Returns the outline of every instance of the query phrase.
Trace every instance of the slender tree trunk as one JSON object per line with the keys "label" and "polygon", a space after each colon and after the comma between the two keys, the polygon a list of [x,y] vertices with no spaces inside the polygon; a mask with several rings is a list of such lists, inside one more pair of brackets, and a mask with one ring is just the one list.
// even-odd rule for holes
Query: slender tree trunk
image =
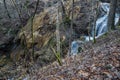
{"label": "slender tree trunk", "polygon": [[59,9],[57,12],[57,20],[56,25],[57,23],[56,28],[56,33],[57,45],[57,53],[60,53],[60,39],[59,26],[60,26],[59,21]]}
{"label": "slender tree trunk", "polygon": [[72,0],[72,7],[71,20],[71,38],[73,34],[73,16],[74,12],[73,14],[74,6],[74,0]]}
{"label": "slender tree trunk", "polygon": [[117,0],[111,0],[110,5],[110,9],[108,19],[108,24],[107,24],[109,32],[111,29],[115,29],[115,24],[114,26],[115,20],[115,14],[116,8]]}
{"label": "slender tree trunk", "polygon": [[[95,40],[96,34],[96,22],[97,16],[97,12],[98,11],[94,10],[94,0],[92,0],[92,13],[95,13],[95,16],[92,18],[94,19],[93,22],[93,42],[96,43],[96,38]],[[95,5],[95,7],[96,7],[96,6]]]}
{"label": "slender tree trunk", "polygon": [[61,52],[60,39],[60,28],[59,30],[60,26],[59,15],[59,1],[58,3],[57,10],[57,14],[56,27],[56,34],[57,46],[57,51],[56,56],[57,54],[59,64],[62,65],[61,62]]}
{"label": "slender tree trunk", "polygon": [[34,59],[35,56],[34,55],[34,33],[33,26],[33,22],[35,15],[36,14],[39,3],[39,0],[37,0],[36,7],[34,13],[31,18],[31,31],[32,43],[32,55],[31,55],[34,62],[35,57]]}
{"label": "slender tree trunk", "polygon": [[71,45],[73,32],[73,16],[74,12],[73,14],[74,6],[74,0],[72,0],[72,7],[71,18],[71,22],[70,31],[71,31],[69,43],[69,49],[71,52]]}
{"label": "slender tree trunk", "polygon": [[3,0],[4,6],[6,11],[9,18],[11,18],[11,17],[8,10],[6,2],[6,0]]}
{"label": "slender tree trunk", "polygon": [[62,18],[64,22],[66,16],[65,9],[64,5],[63,0],[60,0],[61,5],[62,9]]}

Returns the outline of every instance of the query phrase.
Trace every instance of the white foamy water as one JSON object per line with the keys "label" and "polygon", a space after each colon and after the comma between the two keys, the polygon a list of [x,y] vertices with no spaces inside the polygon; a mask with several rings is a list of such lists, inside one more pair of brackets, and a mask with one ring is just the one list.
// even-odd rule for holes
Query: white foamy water
{"label": "white foamy water", "polygon": [[[108,3],[102,3],[100,4],[101,8],[101,13],[99,18],[97,19],[95,28],[96,32],[96,37],[94,38],[97,38],[101,36],[108,31],[107,23],[108,19],[109,12],[110,8],[110,4]],[[78,44],[81,44],[77,41],[73,41],[71,45],[71,54],[76,55],[78,52],[78,48],[81,46]],[[88,37],[90,36],[83,36],[85,37],[85,41],[83,42],[87,42],[88,41],[93,40],[94,31],[92,29],[91,35],[93,36]],[[115,16],[115,26],[119,20],[119,17],[120,15],[116,13]]]}

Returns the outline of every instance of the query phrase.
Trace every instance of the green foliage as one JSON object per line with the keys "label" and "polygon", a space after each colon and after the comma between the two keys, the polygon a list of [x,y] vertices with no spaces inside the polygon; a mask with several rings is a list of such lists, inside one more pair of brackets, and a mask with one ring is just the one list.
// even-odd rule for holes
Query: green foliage
{"label": "green foliage", "polygon": [[94,37],[93,42],[94,43],[96,43],[96,39]]}
{"label": "green foliage", "polygon": [[29,0],[25,0],[27,1],[25,2],[23,8],[27,9],[27,8],[29,5],[30,1]]}
{"label": "green foliage", "polygon": [[102,37],[103,38],[107,37],[108,33],[109,32],[107,32],[103,34]]}
{"label": "green foliage", "polygon": [[105,69],[112,69],[112,65],[109,64],[105,66]]}
{"label": "green foliage", "polygon": [[118,28],[119,29],[120,29],[120,25],[116,27]]}
{"label": "green foliage", "polygon": [[65,17],[65,19],[63,21],[64,24],[70,25],[71,23],[71,21],[69,17]]}
{"label": "green foliage", "polygon": [[26,1],[24,5],[28,6],[30,2],[31,1],[27,0]]}
{"label": "green foliage", "polygon": [[48,44],[48,46],[55,46],[56,45],[55,41],[55,37],[53,36],[52,36],[49,41]]}
{"label": "green foliage", "polygon": [[118,42],[120,42],[120,39],[118,39]]}
{"label": "green foliage", "polygon": [[79,47],[78,49],[78,53],[79,53],[83,50],[82,47]]}
{"label": "green foliage", "polygon": [[108,34],[107,31],[104,35],[105,36],[109,35]]}
{"label": "green foliage", "polygon": [[50,7],[52,6],[52,3],[50,2],[49,1],[47,6]]}
{"label": "green foliage", "polygon": [[61,58],[60,57],[60,53],[57,53],[53,47],[51,47],[52,50],[54,54],[57,59],[60,66],[62,65]]}
{"label": "green foliage", "polygon": [[51,37],[51,38],[48,43],[48,47],[49,45],[54,54],[60,66],[61,64],[62,66],[61,58],[61,54],[60,53],[56,53],[58,52],[53,48],[56,46],[56,42],[55,39],[56,41],[55,36]]}

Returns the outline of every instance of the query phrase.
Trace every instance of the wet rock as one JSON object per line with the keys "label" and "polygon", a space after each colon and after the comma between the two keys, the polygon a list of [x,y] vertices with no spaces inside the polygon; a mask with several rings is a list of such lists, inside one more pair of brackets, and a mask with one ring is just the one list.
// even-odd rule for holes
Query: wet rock
{"label": "wet rock", "polygon": [[13,36],[7,36],[9,37],[4,36],[6,37],[2,37],[0,43],[0,51],[2,51],[6,52],[10,50],[12,44],[13,38]]}
{"label": "wet rock", "polygon": [[[55,33],[56,27],[57,12],[57,8],[56,8],[58,4],[54,4],[53,6],[44,9],[44,11],[39,14],[35,15],[33,22],[33,29],[34,43],[32,40],[31,24],[31,20],[29,20],[25,27],[21,29],[23,30],[19,32],[19,40],[20,38],[23,43],[25,39],[26,41],[26,46],[31,54],[32,51],[32,47],[34,44],[35,55],[39,58],[38,63],[39,61],[43,62],[39,64],[43,64],[44,62],[48,62],[56,59],[51,49],[52,46],[56,51],[56,37],[55,39],[56,31]],[[89,5],[90,1],[86,2],[88,1],[83,2],[78,0],[75,1],[74,14],[74,30],[78,35],[79,33],[84,34],[87,33],[87,29],[86,29],[88,26],[89,21],[90,23],[89,16],[88,10],[89,12],[90,10],[91,5]],[[64,2],[65,11],[66,15],[65,18],[66,18],[64,22],[65,22],[66,25],[62,27],[61,25],[60,30],[60,37],[65,48],[67,46],[68,48],[68,41],[70,37],[69,33],[70,34],[71,33],[70,28],[69,29],[70,24],[66,24],[66,23],[70,23],[71,15],[71,1],[68,0]],[[59,23],[62,23],[62,18],[61,5],[59,8],[60,12],[59,19]],[[65,49],[64,48],[62,55],[63,55],[67,54],[67,50]],[[86,24],[86,18],[88,22]],[[84,32],[81,33],[81,30],[82,31]],[[84,6],[88,5],[87,6],[87,7]],[[64,40],[63,38],[64,36]]]}
{"label": "wet rock", "polygon": [[[6,5],[7,9],[5,7],[3,0],[0,0],[0,14],[1,12],[0,17],[0,40],[1,38],[0,43],[0,51],[5,51],[6,53],[6,54],[10,52],[9,50],[13,47],[14,43],[14,39],[17,33],[21,28],[22,27],[24,26],[29,18],[33,13],[35,8],[36,1],[30,0],[29,1],[29,2],[24,1],[26,0],[20,0],[22,1],[16,0],[15,2],[17,6],[18,7],[16,8],[13,3],[9,0],[4,0],[6,1]],[[42,12],[44,8],[43,5],[44,7],[44,2],[42,1],[41,0],[39,4],[40,6],[38,8],[37,13],[41,12],[41,10]],[[16,11],[17,8],[20,10],[18,10],[18,11],[21,10],[20,16],[22,16],[21,17],[21,21],[20,18],[18,15],[17,9]],[[32,8],[29,6],[33,6]],[[30,12],[27,11],[29,10]],[[22,19],[22,24],[21,22]]]}
{"label": "wet rock", "polygon": [[110,3],[110,0],[101,0],[99,1]]}
{"label": "wet rock", "polygon": [[[39,14],[35,15],[33,22],[33,31],[34,39],[34,43],[32,42],[31,31],[31,21],[29,20],[25,27],[22,30],[19,34],[19,37],[21,40],[22,41],[26,40],[26,45],[28,46],[26,46],[29,50],[30,54],[32,51],[32,44],[34,44],[35,56],[38,57],[38,63],[40,63],[40,65],[46,64],[51,61],[54,61],[55,60],[55,56],[52,50],[50,49],[53,48],[56,50],[56,31],[55,33],[56,27],[56,23],[57,11],[57,7],[56,9],[57,4],[54,5],[50,7],[49,7]],[[70,30],[68,26],[70,25],[67,25],[66,30],[67,31],[62,30],[66,28],[60,27],[60,37],[62,41],[61,43],[67,43],[67,44],[63,44],[64,46],[64,47],[68,45],[68,40],[68,39],[70,35],[67,34],[71,32],[68,30]],[[70,2],[68,6],[68,1],[64,4],[66,11],[66,15],[67,15],[68,15],[71,9],[70,7],[71,3]],[[78,5],[75,9],[76,12],[74,17],[76,18],[79,12],[80,8]],[[61,24],[62,22],[62,14],[60,10],[60,16],[59,20]],[[67,53],[66,48],[65,50],[64,48],[62,55],[68,54]],[[26,36],[24,37],[23,38],[23,33]],[[61,7],[58,8],[61,10]],[[66,16],[64,16],[66,17],[68,17]]]}

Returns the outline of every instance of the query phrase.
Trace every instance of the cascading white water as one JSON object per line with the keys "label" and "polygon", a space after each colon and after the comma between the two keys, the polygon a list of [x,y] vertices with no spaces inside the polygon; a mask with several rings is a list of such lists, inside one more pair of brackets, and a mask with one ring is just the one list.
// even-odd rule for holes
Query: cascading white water
{"label": "cascading white water", "polygon": [[[102,9],[100,17],[97,19],[96,24],[96,36],[98,36],[106,32],[107,32],[108,28],[107,28],[108,14],[109,14],[110,4],[108,3],[103,3],[99,4],[101,5],[101,11]],[[115,19],[115,23],[116,25],[119,19],[119,16],[116,12]],[[93,31],[92,32],[93,34]]]}
{"label": "cascading white water", "polygon": [[[108,27],[107,26],[108,16],[110,8],[110,4],[108,3],[102,3],[100,4],[101,8],[101,14],[98,16],[101,16],[97,19],[95,29],[96,27],[96,37],[94,38],[97,38],[104,34],[106,31],[107,33]],[[83,41],[73,41],[71,45],[71,55],[76,55],[78,52],[78,48],[80,47],[80,43]],[[94,31],[92,30],[91,34],[92,36],[88,37],[90,36],[83,36],[85,37],[85,41],[82,42],[87,42],[88,41],[93,40],[93,37],[91,37],[94,35]],[[120,14],[117,14],[116,12],[115,17],[115,23],[116,25],[119,19]]]}
{"label": "cascading white water", "polygon": [[79,48],[82,43],[83,45],[83,41],[73,41],[71,45],[71,51],[70,55],[76,55],[78,52],[78,48]]}

